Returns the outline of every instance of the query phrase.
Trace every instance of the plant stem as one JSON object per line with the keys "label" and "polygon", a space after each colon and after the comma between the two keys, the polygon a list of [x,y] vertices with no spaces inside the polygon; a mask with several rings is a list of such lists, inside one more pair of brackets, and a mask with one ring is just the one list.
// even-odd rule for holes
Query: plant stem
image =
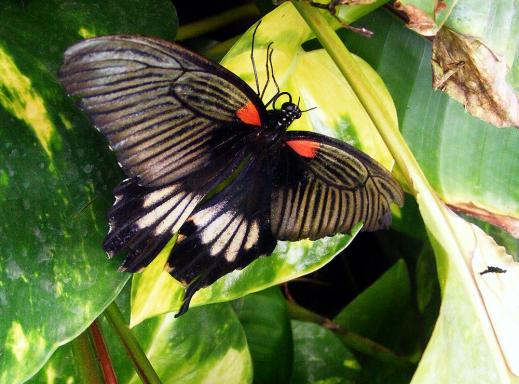
{"label": "plant stem", "polygon": [[258,16],[259,12],[254,3],[249,3],[207,18],[181,26],[178,31],[176,38],[177,41],[183,40],[200,36],[209,32],[216,30],[241,19],[249,17]]}
{"label": "plant stem", "polygon": [[293,302],[287,301],[287,306],[290,318],[313,323],[321,325],[329,329],[335,333],[347,347],[372,357],[380,361],[401,365],[408,365],[416,363],[411,360],[398,355],[386,347],[358,334],[346,330],[338,324],[327,318],[311,311]]}
{"label": "plant stem", "polygon": [[348,50],[334,31],[319,12],[304,2],[293,1],[293,4],[310,27],[324,48],[333,60],[354,91],[375,125],[400,169],[409,186],[413,188],[412,192],[416,194],[418,187],[415,183],[419,183],[421,188],[430,189],[428,184],[416,160],[396,127],[391,114],[362,71],[358,69],[355,58]]}
{"label": "plant stem", "polygon": [[[356,64],[355,59],[320,13],[304,2],[294,1],[292,3],[305,20],[352,88],[372,120],[401,172],[411,191],[417,199],[423,216],[431,236],[437,239],[442,239],[442,248],[449,251],[448,260],[443,260],[437,255],[438,272],[441,286],[443,287],[446,276],[446,268],[451,264],[457,268],[469,282],[473,280],[465,261],[466,257],[447,209],[441,202],[434,192],[423,173],[418,163],[398,129],[397,123],[392,120],[391,114],[366,77]],[[474,289],[474,296],[470,296],[475,305],[481,308],[481,301],[478,301],[479,295]],[[471,291],[475,286],[470,286]]]}
{"label": "plant stem", "polygon": [[100,329],[98,324],[98,320],[95,320],[89,328],[90,333],[94,348],[96,352],[98,362],[99,362],[103,375],[104,383],[111,384],[117,384],[117,378],[113,369],[113,366]]}
{"label": "plant stem", "polygon": [[[453,216],[439,199],[425,177],[418,163],[398,129],[396,122],[392,121],[391,114],[377,95],[371,84],[356,64],[353,56],[347,49],[319,12],[303,2],[294,1],[293,4],[308,24],[318,39],[337,66],[354,91],[375,125],[412,192],[416,198],[430,238],[439,245],[438,250],[435,252],[439,281],[443,291],[446,286],[447,276],[450,270],[454,270],[458,273],[457,277],[467,291],[465,297],[480,315],[479,319],[486,328],[492,329],[488,314],[481,298],[481,294],[474,282],[474,277],[469,264],[472,256],[466,253],[463,244],[463,229],[454,222]],[[494,332],[489,332],[484,334],[489,343],[497,348]],[[506,377],[505,373],[499,372],[499,376]]]}
{"label": "plant stem", "polygon": [[113,301],[107,308],[104,313],[108,321],[117,333],[127,352],[129,357],[133,364],[136,371],[144,384],[161,384],[160,378],[159,378],[135,337],[124,320],[123,316],[116,304]]}
{"label": "plant stem", "polygon": [[73,354],[77,364],[76,365],[79,371],[79,375],[82,379],[82,382],[90,384],[103,384],[98,373],[98,367],[96,359],[94,355],[87,331],[85,331],[72,341]]}

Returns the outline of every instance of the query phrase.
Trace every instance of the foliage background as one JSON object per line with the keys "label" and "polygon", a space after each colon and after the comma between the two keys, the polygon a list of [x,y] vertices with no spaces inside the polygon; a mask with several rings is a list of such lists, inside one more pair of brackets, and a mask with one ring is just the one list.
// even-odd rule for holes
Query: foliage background
{"label": "foliage background", "polygon": [[[488,338],[493,329],[475,303],[462,267],[450,267],[453,253],[441,249],[446,240],[436,236],[434,214],[417,205],[412,184],[404,209],[395,214],[392,230],[375,234],[359,234],[347,249],[351,236],[280,245],[277,254],[228,279],[201,293],[197,304],[233,300],[194,308],[176,321],[172,315],[181,293],[173,281],[162,278],[159,266],[125,284],[130,276],[116,272],[117,261],[108,263],[99,245],[106,231],[105,212],[112,202],[111,190],[123,177],[105,143],[62,90],[55,76],[65,48],[82,38],[104,34],[127,33],[151,35],[171,40],[182,38],[183,44],[218,60],[235,44],[223,63],[250,81],[248,57],[250,50],[250,31],[239,42],[235,37],[273,7],[264,1],[231,9],[233,17],[216,17],[226,26],[216,31],[200,29],[196,38],[188,39],[195,21],[236,6],[234,2],[214,2],[195,9],[189,3],[140,0],[78,3],[74,1],[7,1],[1,3],[0,46],[0,207],[5,216],[0,225],[0,382],[64,382],[86,378],[93,382],[107,380],[92,357],[96,355],[89,326],[114,298],[158,376],[165,382],[319,382],[336,383],[365,382],[418,383],[448,378],[441,382],[518,382],[505,368],[507,364],[496,342]],[[343,30],[338,33],[348,48],[366,62],[358,62],[392,115],[431,185],[444,201],[454,206],[473,203],[496,216],[516,220],[519,210],[517,153],[519,134],[515,128],[496,128],[465,113],[462,105],[440,92],[431,90],[431,42],[409,30],[386,8],[365,15],[358,23],[376,33],[371,40]],[[362,148],[389,167],[393,161],[369,114],[295,11],[289,3],[263,23],[265,30],[258,34],[258,55],[270,39],[276,42],[275,72],[290,92],[301,95],[305,104],[318,106],[318,114],[297,128],[324,130]],[[139,382],[119,338],[103,317],[100,324],[119,382]],[[478,223],[515,257],[518,241],[497,228]],[[322,269],[277,288],[261,289],[318,269]],[[365,7],[339,16],[355,19],[373,9]],[[459,223],[459,227],[487,245],[488,239]],[[400,162],[399,180],[410,185]],[[488,254],[500,253],[490,241]],[[416,369],[429,342],[428,350],[416,374]],[[429,343],[436,323],[436,337]],[[451,316],[444,308],[456,308]],[[514,276],[511,266],[505,277]],[[459,349],[460,357],[448,352]]]}

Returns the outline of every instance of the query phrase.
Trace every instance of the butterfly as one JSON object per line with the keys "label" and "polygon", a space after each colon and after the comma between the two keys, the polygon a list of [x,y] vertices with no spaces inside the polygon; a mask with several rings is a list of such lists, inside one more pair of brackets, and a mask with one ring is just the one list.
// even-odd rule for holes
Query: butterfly
{"label": "butterfly", "polygon": [[[260,256],[272,254],[278,240],[316,239],[349,231],[361,221],[366,232],[388,227],[391,220],[390,203],[403,204],[403,191],[391,174],[374,160],[354,147],[339,140],[312,132],[286,130],[303,112],[287,92],[281,92],[273,74],[271,47],[267,47],[267,75],[269,67],[278,92],[265,104],[262,100],[266,87],[260,92],[252,50],[251,55],[256,81],[256,92],[236,75],[219,65],[176,44],[150,37],[116,35],[86,39],[70,47],[65,53],[59,77],[67,92],[80,98],[80,106],[107,140],[127,178],[114,189],[115,202],[108,213],[109,231],[102,247],[110,257],[123,252],[127,254],[120,271],[139,272],[152,261],[174,235],[179,234],[167,261],[166,270],[187,288],[178,316],[188,310],[190,299],[196,291],[211,284],[227,273],[243,268]],[[278,109],[275,104],[282,98],[287,98]]]}

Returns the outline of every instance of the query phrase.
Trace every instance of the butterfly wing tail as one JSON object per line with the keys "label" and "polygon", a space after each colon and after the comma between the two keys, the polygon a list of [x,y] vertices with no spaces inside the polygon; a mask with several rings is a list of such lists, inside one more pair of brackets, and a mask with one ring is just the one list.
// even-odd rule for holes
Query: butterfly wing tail
{"label": "butterfly wing tail", "polygon": [[261,255],[271,255],[277,242],[272,234],[268,217],[270,210],[270,179],[269,170],[260,159],[254,159],[225,190],[195,209],[189,218],[180,229],[177,241],[170,254],[168,261],[169,274],[187,286],[183,304],[178,315],[187,311],[191,299],[196,291],[211,284],[224,275],[234,270],[244,268]]}

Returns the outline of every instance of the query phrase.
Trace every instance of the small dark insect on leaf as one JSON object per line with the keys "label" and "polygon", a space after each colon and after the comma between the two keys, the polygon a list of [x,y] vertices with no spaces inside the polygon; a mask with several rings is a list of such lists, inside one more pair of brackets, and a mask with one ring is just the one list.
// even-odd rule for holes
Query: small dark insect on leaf
{"label": "small dark insect on leaf", "polygon": [[483,275],[489,273],[506,273],[506,270],[502,269],[498,267],[492,266],[488,266],[487,269],[479,273],[481,274],[479,275]]}
{"label": "small dark insect on leaf", "polygon": [[[131,272],[141,271],[154,259],[176,232],[179,236],[164,268],[187,288],[179,315],[187,311],[191,298],[198,289],[208,286],[227,273],[243,268],[260,256],[271,255],[278,240],[316,239],[350,231],[360,221],[364,230],[373,231],[390,225],[390,203],[403,204],[403,191],[391,174],[370,157],[342,141],[310,132],[287,131],[288,126],[303,113],[290,94],[279,89],[272,66],[273,44],[267,47],[267,76],[276,86],[277,92],[270,100],[264,101],[256,73],[256,91],[228,70],[178,45],[154,38],[135,36],[105,36],[82,41],[67,49],[59,77],[68,93],[80,97],[81,105],[116,154],[119,164],[128,177],[114,191],[115,203],[108,213],[109,231],[103,246],[110,257],[122,253],[127,256],[119,270]],[[254,38],[259,22],[254,31],[251,57],[254,70]],[[214,192],[226,179],[229,183],[220,191]],[[280,107],[275,104],[281,99],[285,100]]]}

